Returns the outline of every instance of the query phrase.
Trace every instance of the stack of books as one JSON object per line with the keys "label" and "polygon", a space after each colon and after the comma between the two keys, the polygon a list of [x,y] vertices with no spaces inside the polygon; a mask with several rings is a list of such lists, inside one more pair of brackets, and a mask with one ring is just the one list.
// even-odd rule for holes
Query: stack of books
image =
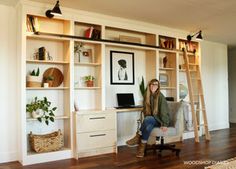
{"label": "stack of books", "polygon": [[38,32],[39,30],[39,23],[38,18],[30,15],[31,16],[27,16],[27,31],[30,32]]}
{"label": "stack of books", "polygon": [[85,30],[84,36],[87,38],[96,39],[100,39],[101,37],[101,31],[97,29],[96,29],[93,27],[89,27],[89,28]]}

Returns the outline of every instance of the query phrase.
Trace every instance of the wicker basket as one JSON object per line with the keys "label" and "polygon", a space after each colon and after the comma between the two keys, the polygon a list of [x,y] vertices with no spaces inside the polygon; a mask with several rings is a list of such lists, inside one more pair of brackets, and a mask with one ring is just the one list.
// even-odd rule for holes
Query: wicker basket
{"label": "wicker basket", "polygon": [[43,135],[36,135],[31,133],[33,132],[30,132],[29,136],[29,140],[32,151],[33,149],[36,152],[40,153],[41,152],[46,152],[55,151],[61,149],[63,146],[64,145],[63,136],[61,132],[61,130],[57,130],[59,131],[55,131],[55,132]]}

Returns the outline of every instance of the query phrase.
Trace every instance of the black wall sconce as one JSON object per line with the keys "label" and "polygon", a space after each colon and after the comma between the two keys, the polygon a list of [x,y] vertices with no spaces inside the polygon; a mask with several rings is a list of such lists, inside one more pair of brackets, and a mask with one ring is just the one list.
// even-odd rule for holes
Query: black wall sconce
{"label": "black wall sconce", "polygon": [[48,18],[53,18],[55,16],[62,16],[62,14],[59,5],[60,7],[59,2],[59,0],[58,0],[56,4],[52,10],[47,10],[46,13],[45,13]]}
{"label": "black wall sconce", "polygon": [[197,35],[196,38],[196,40],[203,40],[202,36],[202,32],[200,29],[200,31],[192,35],[188,35],[187,38],[188,41],[191,41],[194,36]]}

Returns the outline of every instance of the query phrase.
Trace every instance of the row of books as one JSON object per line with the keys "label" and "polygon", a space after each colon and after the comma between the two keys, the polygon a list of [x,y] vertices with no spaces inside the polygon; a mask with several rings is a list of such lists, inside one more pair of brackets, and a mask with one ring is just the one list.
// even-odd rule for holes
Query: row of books
{"label": "row of books", "polygon": [[89,27],[89,28],[85,30],[84,36],[87,38],[96,39],[100,39],[101,37],[101,31],[97,29],[96,29],[93,27]]}
{"label": "row of books", "polygon": [[39,23],[38,18],[30,15],[31,16],[27,16],[27,31],[30,32],[35,32],[39,31]]}

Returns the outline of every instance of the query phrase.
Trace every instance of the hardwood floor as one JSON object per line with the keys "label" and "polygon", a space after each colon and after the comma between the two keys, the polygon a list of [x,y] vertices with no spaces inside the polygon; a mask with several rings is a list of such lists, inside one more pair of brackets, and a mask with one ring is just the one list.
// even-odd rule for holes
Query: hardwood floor
{"label": "hardwood floor", "polygon": [[176,143],[177,147],[181,147],[182,148],[179,159],[172,153],[167,151],[162,153],[161,157],[151,151],[147,152],[146,156],[140,159],[135,157],[136,152],[136,148],[129,148],[125,146],[119,148],[119,154],[109,154],[97,156],[86,158],[82,158],[78,160],[72,159],[40,164],[27,166],[22,167],[18,162],[14,162],[10,163],[0,164],[0,169],[159,169],[200,169],[205,167],[209,161],[208,165],[214,162],[225,160],[236,156],[236,127],[235,124],[232,128],[211,132],[212,141],[206,142],[203,137],[200,139],[200,143],[195,143],[193,139],[183,140],[185,141]]}

